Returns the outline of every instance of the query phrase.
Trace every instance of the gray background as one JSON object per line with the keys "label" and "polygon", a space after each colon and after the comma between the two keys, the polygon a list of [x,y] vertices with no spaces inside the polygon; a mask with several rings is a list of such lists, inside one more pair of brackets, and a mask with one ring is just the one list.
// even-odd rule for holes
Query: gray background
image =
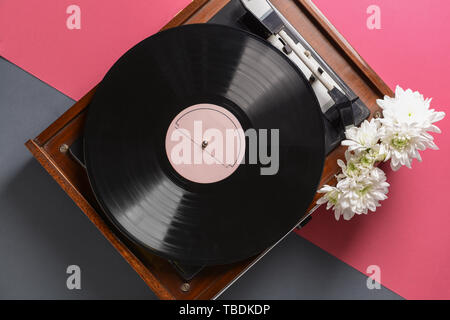
{"label": "gray background", "polygon": [[[75,102],[71,99],[0,57],[0,283],[0,299],[155,299],[154,295],[136,273],[115,250],[30,154],[24,146],[25,141],[36,136]],[[366,276],[295,234],[291,234],[226,291],[220,298],[225,299],[401,299],[398,295],[385,288],[378,290],[368,290],[366,286]],[[81,267],[81,290],[67,290],[66,285],[66,267],[73,264]]]}

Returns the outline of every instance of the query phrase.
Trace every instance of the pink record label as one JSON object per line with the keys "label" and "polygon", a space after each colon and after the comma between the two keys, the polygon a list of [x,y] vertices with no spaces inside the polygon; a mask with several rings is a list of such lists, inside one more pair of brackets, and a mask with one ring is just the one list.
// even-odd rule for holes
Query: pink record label
{"label": "pink record label", "polygon": [[211,104],[196,104],[185,109],[175,117],[168,128],[165,145],[167,156],[173,168],[183,177],[193,182],[200,183],[212,183],[220,181],[228,177],[237,169],[245,154],[246,145],[244,132],[237,118],[225,108]]}

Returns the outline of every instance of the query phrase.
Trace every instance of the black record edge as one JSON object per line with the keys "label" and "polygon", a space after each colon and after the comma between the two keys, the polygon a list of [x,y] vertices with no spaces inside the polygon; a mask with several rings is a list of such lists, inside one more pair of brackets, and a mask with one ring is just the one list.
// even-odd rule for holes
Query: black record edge
{"label": "black record edge", "polygon": [[[108,210],[106,205],[102,199],[98,196],[97,190],[97,186],[95,182],[89,165],[88,156],[88,152],[86,152],[86,139],[83,139],[83,152],[85,165],[89,182],[93,191],[96,200],[107,217],[120,232],[133,242],[147,249],[156,255],[169,261],[174,260],[187,265],[199,266],[222,265],[235,263],[258,255],[277,244],[289,234],[303,219],[307,212],[304,212],[296,224],[292,226],[276,240],[263,250],[257,250],[246,257],[225,261],[220,259],[204,261],[183,261],[162,252],[156,250],[135,237],[130,233],[117,221],[112,213]],[[142,40],[129,49],[113,64],[105,75],[118,63],[127,52],[150,37],[156,37],[163,33],[173,32],[174,29],[187,28],[191,28],[200,25],[213,26],[225,29],[229,29],[240,32],[256,40],[269,47],[274,51],[292,67],[302,80],[315,101],[317,114],[320,119],[322,143],[321,142],[322,150],[321,173],[323,170],[326,156],[325,153],[325,138],[324,134],[325,130],[319,102],[317,97],[309,81],[297,66],[289,58],[263,38],[248,31],[231,26],[213,23],[198,23],[194,24],[183,25],[161,31],[150,36]],[[320,175],[314,185],[314,191],[310,197],[312,201],[320,183],[321,175]],[[86,120],[83,131],[83,136],[87,138],[87,124],[89,120],[89,110],[88,108]],[[93,98],[95,100],[95,93]]]}

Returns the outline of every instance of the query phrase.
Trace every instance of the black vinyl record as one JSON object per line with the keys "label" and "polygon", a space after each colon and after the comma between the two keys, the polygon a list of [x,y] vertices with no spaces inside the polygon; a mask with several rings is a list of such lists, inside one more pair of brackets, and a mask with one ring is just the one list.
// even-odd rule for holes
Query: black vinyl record
{"label": "black vinyl record", "polygon": [[[201,24],[178,27],[161,32],[140,42],[117,61],[101,82],[89,107],[84,139],[85,162],[92,187],[99,202],[106,214],[119,229],[134,241],[165,258],[189,264],[202,265],[231,263],[258,254],[275,243],[296,226],[312,200],[322,173],[324,158],[324,136],[321,112],[316,96],[307,80],[288,58],[264,40],[244,31],[219,25]],[[238,120],[244,129],[279,129],[279,162],[277,174],[261,175],[261,168],[266,164],[241,164],[233,174],[218,182],[204,184],[190,181],[179,175],[170,164],[165,148],[166,131],[174,117],[187,107],[202,103],[210,103],[228,109]]]}

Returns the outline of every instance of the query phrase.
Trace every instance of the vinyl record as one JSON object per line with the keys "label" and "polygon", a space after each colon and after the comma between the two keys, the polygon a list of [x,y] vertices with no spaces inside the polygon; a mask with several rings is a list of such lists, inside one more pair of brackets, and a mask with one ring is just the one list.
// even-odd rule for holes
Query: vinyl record
{"label": "vinyl record", "polygon": [[[307,80],[288,58],[264,40],[244,31],[218,25],[203,24],[183,26],[161,32],[144,40],[124,54],[113,66],[100,84],[89,107],[84,139],[85,160],[89,178],[96,197],[106,214],[119,229],[134,241],[163,257],[188,264],[205,265],[230,263],[258,254],[278,241],[299,222],[313,198],[321,176],[324,160],[324,136],[321,112],[316,96]],[[237,136],[229,159],[220,154],[219,135],[225,128]],[[206,128],[221,127],[209,138],[195,133],[199,119],[204,119]],[[203,163],[199,166],[185,162],[193,154],[202,155],[201,161],[213,160],[213,166]],[[178,167],[181,160],[174,159],[173,155],[180,156],[184,162]],[[180,146],[193,146],[179,152]],[[192,128],[195,134],[186,138]],[[192,145],[177,143],[185,140]]]}

